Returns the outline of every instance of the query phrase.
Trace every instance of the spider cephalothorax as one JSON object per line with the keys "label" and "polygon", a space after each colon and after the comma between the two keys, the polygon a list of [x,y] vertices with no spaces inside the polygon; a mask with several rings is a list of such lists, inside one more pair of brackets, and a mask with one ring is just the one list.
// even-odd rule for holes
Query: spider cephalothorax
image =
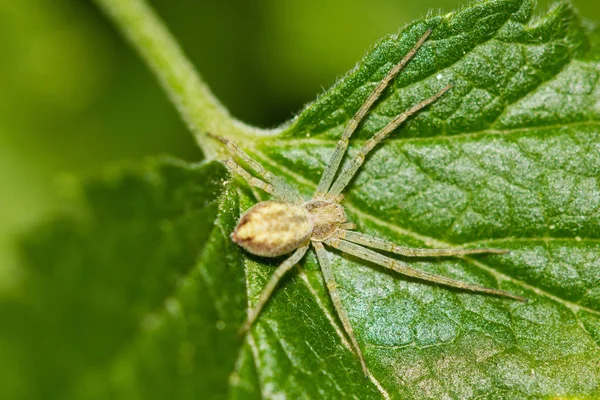
{"label": "spider cephalothorax", "polygon": [[335,235],[338,230],[343,227],[346,222],[346,214],[343,206],[335,202],[323,200],[313,200],[306,202],[303,206],[307,211],[309,220],[312,222],[313,228],[311,236],[311,240],[316,241],[323,241],[328,239]]}
{"label": "spider cephalothorax", "polygon": [[225,162],[230,171],[241,176],[252,186],[262,189],[275,197],[277,201],[263,201],[253,206],[244,213],[231,236],[233,241],[252,254],[271,258],[292,253],[276,270],[262,292],[255,306],[249,310],[247,320],[239,331],[244,334],[250,328],[271,296],[282,276],[304,257],[311,245],[314,249],[335,309],[358,357],[365,375],[370,374],[345,310],[341,302],[325,245],[364,260],[375,263],[404,275],[457,288],[502,296],[524,301],[523,297],[499,290],[480,286],[425,272],[411,267],[400,261],[373,250],[381,250],[409,257],[422,256],[431,257],[489,253],[503,254],[507,251],[496,249],[419,249],[402,247],[386,240],[354,231],[354,224],[347,222],[341,194],[363,163],[367,154],[409,117],[436,101],[450,89],[452,85],[447,85],[437,93],[392,119],[386,126],[365,142],[354,159],[338,175],[338,170],[347,148],[350,137],[368,111],[389,83],[424,43],[431,32],[427,30],[408,54],[387,73],[348,123],[323,173],[312,200],[304,201],[297,191],[280,178],[269,172],[234,143],[226,138],[217,137],[238,157],[242,159],[261,179],[253,176],[231,159]]}

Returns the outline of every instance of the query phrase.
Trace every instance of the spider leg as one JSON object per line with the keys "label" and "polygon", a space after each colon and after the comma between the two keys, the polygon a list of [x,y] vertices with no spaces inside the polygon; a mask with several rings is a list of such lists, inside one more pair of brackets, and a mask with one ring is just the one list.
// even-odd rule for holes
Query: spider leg
{"label": "spider leg", "polygon": [[508,292],[467,283],[440,275],[432,274],[427,272],[412,268],[403,263],[361,246],[347,241],[335,238],[330,238],[324,242],[328,245],[338,249],[343,252],[353,255],[366,261],[372,262],[397,272],[404,275],[443,285],[471,291],[491,294],[510,298],[521,301],[526,302],[526,298],[512,294]]}
{"label": "spider leg", "polygon": [[335,309],[346,332],[349,337],[359,359],[365,376],[368,376],[368,369],[357,340],[355,336],[348,316],[341,302],[337,288],[337,284],[333,275],[328,255],[323,246],[320,242],[312,242],[317,254],[318,261],[322,271],[326,284],[329,293]]}
{"label": "spider leg", "polygon": [[412,248],[399,246],[390,241],[355,231],[341,230],[338,237],[345,240],[372,248],[386,251],[409,257],[429,257],[452,256],[458,256],[489,253],[494,254],[506,254],[509,250],[486,248],[467,249],[445,248]]}
{"label": "spider leg", "polygon": [[211,137],[223,143],[233,154],[241,159],[254,171],[262,178],[273,187],[273,195],[274,195],[282,200],[295,204],[299,204],[303,202],[303,200],[297,191],[286,183],[283,179],[266,170],[262,165],[253,159],[236,144],[232,141],[224,137],[208,134]]}
{"label": "spider leg", "polygon": [[351,222],[345,222],[340,225],[340,228],[345,231],[343,232],[347,232],[350,230],[352,230],[356,228],[356,224]]}
{"label": "spider leg", "polygon": [[[272,185],[265,182],[251,175],[234,161],[232,159],[224,160],[226,166],[232,174],[237,174],[243,178],[252,187],[256,187],[270,194],[274,195],[274,189]],[[258,196],[256,200],[260,200]],[[257,196],[257,194],[254,195]]]}
{"label": "spider leg", "polygon": [[322,175],[314,197],[315,198],[322,198],[327,192],[335,176],[349,143],[349,139],[361,121],[378,98],[391,81],[404,67],[409,62],[426,40],[430,34],[432,30],[428,29],[409,52],[405,55],[403,59],[391,69],[388,73],[377,85],[359,109],[346,125],[341,138],[337,143],[336,148],[331,158]]}
{"label": "spider leg", "polygon": [[403,113],[397,116],[383,128],[366,141],[348,167],[342,171],[333,184],[327,194],[328,197],[333,197],[339,195],[349,183],[360,167],[368,153],[378,144],[382,141],[401,124],[411,116],[437,100],[453,86],[450,83],[433,96],[417,104]]}
{"label": "spider leg", "polygon": [[282,277],[302,259],[309,247],[306,245],[299,248],[277,268],[266,285],[263,289],[260,295],[257,303],[249,313],[245,322],[239,330],[239,335],[244,335],[249,329],[251,327],[263,308],[270,298],[274,290]]}

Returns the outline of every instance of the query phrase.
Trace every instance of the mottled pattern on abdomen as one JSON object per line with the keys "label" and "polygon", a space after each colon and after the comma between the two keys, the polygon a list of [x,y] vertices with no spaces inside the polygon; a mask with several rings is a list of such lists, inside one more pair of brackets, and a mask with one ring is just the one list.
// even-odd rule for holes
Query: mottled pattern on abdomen
{"label": "mottled pattern on abdomen", "polygon": [[308,241],[313,228],[306,211],[302,206],[275,201],[265,201],[257,204],[250,208],[242,215],[238,224],[231,236],[233,241],[252,254],[267,257],[276,257],[290,252]]}

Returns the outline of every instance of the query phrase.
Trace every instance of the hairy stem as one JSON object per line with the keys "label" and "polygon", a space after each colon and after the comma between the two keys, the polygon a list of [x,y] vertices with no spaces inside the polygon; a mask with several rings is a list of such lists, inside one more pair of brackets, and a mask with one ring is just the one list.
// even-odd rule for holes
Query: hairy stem
{"label": "hairy stem", "polygon": [[177,42],[150,6],[143,0],[94,0],[97,4],[109,17],[139,53],[155,75],[198,141],[207,158],[215,158],[219,145],[205,135],[209,133],[238,139],[257,129],[245,125],[234,119],[212,93],[185,55]]}

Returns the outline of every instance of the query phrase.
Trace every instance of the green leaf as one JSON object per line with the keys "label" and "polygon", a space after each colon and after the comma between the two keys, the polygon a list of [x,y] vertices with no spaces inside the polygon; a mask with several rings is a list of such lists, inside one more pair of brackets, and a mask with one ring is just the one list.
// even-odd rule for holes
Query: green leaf
{"label": "green leaf", "polygon": [[510,398],[600,395],[600,132],[598,128],[600,31],[584,26],[570,6],[562,3],[540,18],[532,19],[533,4],[527,0],[501,0],[479,2],[455,13],[431,17],[407,27],[400,34],[386,37],[347,75],[274,137],[258,137],[238,125],[240,144],[265,165],[310,196],[344,126],[375,85],[429,27],[435,29],[430,39],[377,103],[351,141],[350,156],[370,136],[398,114],[453,81],[453,90],[400,128],[370,155],[347,191],[344,206],[359,230],[415,247],[481,246],[510,249],[510,254],[452,259],[402,259],[417,268],[522,295],[531,300],[527,303],[450,289],[399,276],[336,251],[331,254],[342,300],[373,376],[366,380],[333,309],[313,252],[283,281],[245,341],[235,334],[277,264],[283,260],[248,256],[228,239],[240,213],[256,201],[245,185],[233,184],[219,162],[190,165],[162,159],[83,184],[80,204],[25,237],[22,247],[25,280],[22,293],[0,297],[2,398],[344,398]]}
{"label": "green leaf", "polygon": [[[235,226],[238,204],[235,196],[224,185],[226,172],[222,165],[215,162],[189,166],[172,160],[161,160],[122,172],[112,172],[103,179],[89,181],[81,189],[82,207],[51,221],[23,241],[23,263],[28,272],[24,298],[3,300],[0,307],[3,323],[0,332],[0,347],[9,350],[0,366],[3,378],[11,377],[2,386],[3,398],[104,398],[123,397],[164,398],[204,392],[227,393],[226,379],[234,365],[240,343],[234,332],[244,318],[244,279],[238,251],[227,235]],[[219,334],[207,335],[208,328],[219,329]]]}
{"label": "green leaf", "polygon": [[[533,4],[528,1],[487,1],[449,15],[430,18],[407,27],[401,34],[386,37],[347,76],[305,109],[279,137],[256,141],[249,150],[267,167],[296,181],[305,195],[311,195],[345,125],[375,85],[430,26],[434,34],[376,104],[351,141],[351,156],[362,143],[397,115],[452,82],[454,87],[449,94],[408,122],[368,157],[362,169],[347,191],[344,205],[360,230],[414,247],[482,246],[510,249],[510,255],[437,260],[405,260],[417,268],[523,295],[530,300],[528,304],[453,290],[404,278],[336,252],[335,272],[346,309],[380,391],[399,398],[451,398],[579,395],[600,394],[600,186],[600,132],[598,128],[598,60],[589,49],[589,35],[570,5],[560,4],[540,19],[531,19]],[[315,370],[330,377],[342,373],[329,363],[335,352],[319,353],[320,367],[313,367],[314,360],[296,360],[292,371],[284,354],[307,354],[314,345],[305,329],[280,322],[299,320],[312,327],[301,306],[315,296],[295,298],[296,286],[314,286],[326,311],[334,314],[324,292],[314,257],[308,257],[300,277],[277,293],[254,332],[256,346],[282,355],[277,363],[259,353],[259,364],[268,363],[282,373],[274,379],[280,383],[307,374],[320,381]],[[263,269],[249,269],[249,282],[261,278]],[[359,380],[359,363],[343,364]],[[339,321],[324,330],[341,337]],[[249,287],[255,301],[263,284]]]}

